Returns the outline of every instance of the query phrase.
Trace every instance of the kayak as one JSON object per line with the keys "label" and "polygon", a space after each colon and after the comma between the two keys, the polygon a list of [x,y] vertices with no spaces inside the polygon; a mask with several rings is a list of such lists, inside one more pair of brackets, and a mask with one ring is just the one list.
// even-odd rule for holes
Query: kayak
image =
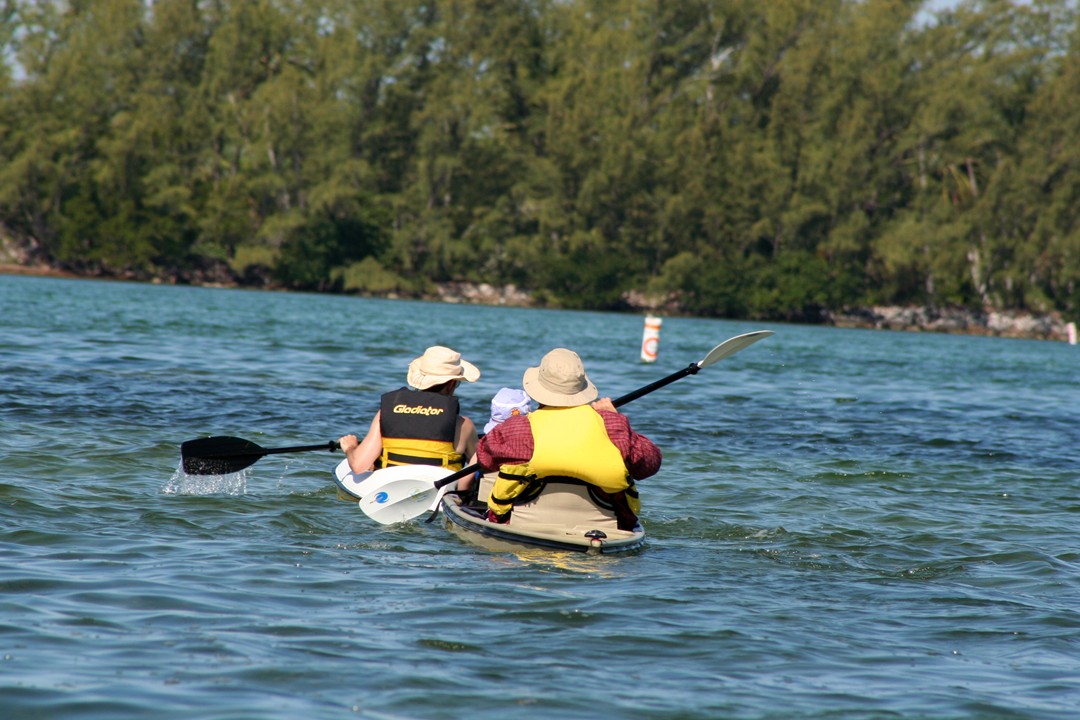
{"label": "kayak", "polygon": [[352,472],[347,459],[343,459],[334,469],[333,476],[338,499],[355,502],[362,498],[361,482],[372,474],[364,473],[358,474]]}
{"label": "kayak", "polygon": [[[503,524],[486,521],[486,500],[467,501],[458,493],[448,493],[443,497],[442,506],[448,529],[459,538],[486,549],[498,551],[516,551],[539,548],[551,550],[592,554],[609,554],[636,550],[645,543],[645,531],[639,522],[632,532],[618,529],[614,512],[599,505],[594,501],[584,483],[575,482],[549,481],[540,495],[532,501],[515,507],[509,522]],[[485,498],[491,486],[482,482],[478,497]]]}
{"label": "kayak", "polygon": [[[516,506],[508,523],[500,524],[486,521],[486,501],[494,480],[492,475],[480,480],[476,495],[469,500],[455,492],[447,492],[429,508],[441,507],[449,530],[457,537],[488,550],[513,552],[525,549],[540,549],[591,554],[611,554],[639,549],[645,541],[645,532],[640,523],[631,531],[619,530],[613,510],[601,506],[590,494],[587,485],[579,481],[550,480],[541,494],[529,502]],[[334,468],[334,479],[340,499],[355,502],[387,485],[417,479],[420,485],[433,484],[450,473],[445,468],[430,466],[395,466],[374,472],[353,473],[345,459]]]}

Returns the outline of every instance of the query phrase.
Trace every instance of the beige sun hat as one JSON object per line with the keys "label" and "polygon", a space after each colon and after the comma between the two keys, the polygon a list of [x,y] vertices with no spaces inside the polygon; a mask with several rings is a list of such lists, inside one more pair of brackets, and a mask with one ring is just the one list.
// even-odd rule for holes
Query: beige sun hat
{"label": "beige sun hat", "polygon": [[588,403],[596,399],[598,395],[597,389],[587,376],[582,361],[576,352],[563,348],[556,348],[544,356],[539,366],[527,369],[523,377],[523,386],[528,395],[541,404],[556,407],[571,407]]}
{"label": "beige sun hat", "polygon": [[480,371],[476,366],[462,359],[460,353],[443,346],[433,346],[426,349],[423,355],[415,359],[410,363],[407,376],[407,383],[418,390],[424,390],[454,380],[463,380],[474,383],[480,376]]}

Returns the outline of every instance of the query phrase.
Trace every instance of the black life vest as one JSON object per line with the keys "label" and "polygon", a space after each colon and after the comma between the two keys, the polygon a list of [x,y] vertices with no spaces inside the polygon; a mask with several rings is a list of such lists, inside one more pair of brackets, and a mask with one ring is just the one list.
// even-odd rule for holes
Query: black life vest
{"label": "black life vest", "polygon": [[383,451],[376,463],[377,468],[395,465],[422,464],[458,469],[463,466],[463,459],[454,444],[460,407],[456,397],[425,391],[415,391],[404,387],[382,395],[380,406],[380,427]]}

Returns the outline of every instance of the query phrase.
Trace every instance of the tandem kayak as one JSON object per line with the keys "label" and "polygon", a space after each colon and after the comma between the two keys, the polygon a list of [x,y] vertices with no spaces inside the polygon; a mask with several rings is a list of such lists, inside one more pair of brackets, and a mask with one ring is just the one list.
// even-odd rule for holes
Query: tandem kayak
{"label": "tandem kayak", "polygon": [[584,483],[575,482],[549,481],[540,495],[532,501],[515,507],[509,522],[503,524],[486,521],[486,492],[491,487],[482,481],[478,500],[470,502],[458,494],[450,493],[443,497],[442,506],[448,529],[460,538],[485,549],[511,552],[534,548],[591,554],[609,554],[636,550],[644,544],[646,535],[640,523],[631,531],[618,529],[614,511],[597,503]]}
{"label": "tandem kayak", "polygon": [[[613,509],[606,507],[590,494],[587,485],[578,481],[551,480],[535,499],[515,507],[510,522],[501,524],[486,521],[486,501],[494,479],[488,475],[479,482],[477,494],[468,498],[455,492],[447,492],[438,504],[445,516],[447,528],[457,537],[488,550],[513,552],[525,549],[540,549],[591,554],[608,554],[637,550],[645,541],[645,529],[639,524],[631,531],[619,530]],[[353,473],[345,460],[333,470],[339,499],[355,502],[387,485],[390,480],[417,480],[435,482],[450,473],[447,469],[428,466],[396,466],[369,473]]]}

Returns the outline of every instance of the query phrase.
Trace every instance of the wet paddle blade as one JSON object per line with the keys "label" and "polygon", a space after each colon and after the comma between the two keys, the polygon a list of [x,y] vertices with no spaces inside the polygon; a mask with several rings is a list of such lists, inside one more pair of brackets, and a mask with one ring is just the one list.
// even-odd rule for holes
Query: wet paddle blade
{"label": "wet paddle blade", "polygon": [[366,515],[381,524],[387,525],[408,521],[428,511],[439,492],[431,480],[419,479],[400,479],[370,493],[359,501],[359,507]]}
{"label": "wet paddle blade", "polygon": [[240,438],[227,436],[218,436],[187,441],[181,444],[182,465],[185,473],[191,475],[222,475],[237,472],[253,464],[265,454],[265,450],[257,444]]}
{"label": "wet paddle blade", "polygon": [[450,470],[440,467],[416,465],[393,466],[366,473],[352,473],[346,458],[335,469],[335,481],[339,489],[359,501],[366,496],[383,488],[385,484],[404,479],[420,479],[429,481],[429,485],[433,486],[438,481],[450,474]]}
{"label": "wet paddle blade", "polygon": [[763,339],[773,335],[773,331],[763,330],[743,334],[729,339],[714,348],[698,364],[698,368],[703,368],[730,356]]}
{"label": "wet paddle blade", "polygon": [[182,463],[185,473],[196,475],[216,475],[237,472],[251,465],[264,455],[322,450],[333,452],[341,448],[335,440],[320,444],[274,448],[267,449],[245,439],[228,436],[217,436],[184,442],[181,446]]}

